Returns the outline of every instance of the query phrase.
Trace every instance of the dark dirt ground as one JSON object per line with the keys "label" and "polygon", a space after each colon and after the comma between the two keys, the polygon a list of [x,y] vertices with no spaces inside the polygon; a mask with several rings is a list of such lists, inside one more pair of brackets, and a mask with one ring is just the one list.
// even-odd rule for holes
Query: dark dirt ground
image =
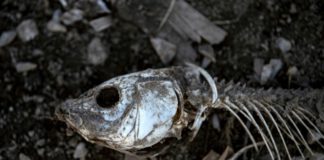
{"label": "dark dirt ground", "polygon": [[[95,32],[84,20],[69,27],[67,33],[51,33],[46,28],[46,24],[51,18],[55,9],[65,10],[57,0],[1,0],[0,5],[0,32],[14,29],[25,19],[34,19],[40,33],[35,39],[26,43],[17,38],[7,46],[0,48],[0,86],[1,90],[0,97],[0,159],[24,159],[24,155],[34,160],[41,159],[73,159],[73,153],[77,145],[81,142],[85,143],[87,150],[87,159],[125,159],[123,154],[85,142],[79,135],[71,133],[66,134],[66,126],[62,123],[51,120],[56,105],[68,98],[77,97],[83,92],[114,76],[145,69],[165,67],[150,45],[148,37],[139,29],[119,19],[113,13],[114,21],[113,27],[99,33]],[[284,62],[284,66],[275,78],[267,83],[264,87],[279,87],[288,88],[288,77],[286,73],[289,67],[294,66],[298,67],[298,74],[291,79],[291,88],[323,88],[324,80],[324,1],[318,0],[208,0],[195,1],[190,0],[191,4],[210,19],[216,23],[227,20],[233,20],[228,24],[218,25],[228,32],[226,40],[220,44],[214,46],[217,62],[210,65],[207,69],[212,75],[229,80],[240,81],[254,87],[262,87],[254,78],[253,64],[254,58],[262,58],[267,62],[273,58],[279,58]],[[202,159],[211,149],[222,155],[226,146],[230,146],[236,150],[242,147],[242,129],[232,129],[231,140],[226,140],[224,132],[218,132],[212,127],[209,119],[204,125],[194,142],[184,146],[175,147],[158,159]],[[109,53],[109,57],[103,65],[89,65],[85,60],[88,45],[93,37],[99,37]],[[36,69],[23,73],[17,73],[13,59],[19,62],[31,62],[38,65]],[[278,37],[283,37],[291,42],[292,46],[291,50],[286,53],[281,53],[277,48],[275,42]],[[220,117],[223,124],[231,120],[226,114],[222,113]],[[34,54],[39,51],[43,54]]]}

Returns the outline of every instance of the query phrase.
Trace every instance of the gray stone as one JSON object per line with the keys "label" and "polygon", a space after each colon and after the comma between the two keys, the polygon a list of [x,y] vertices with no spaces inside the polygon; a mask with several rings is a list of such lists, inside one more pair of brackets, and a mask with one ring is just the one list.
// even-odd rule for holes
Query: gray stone
{"label": "gray stone", "polygon": [[255,58],[254,61],[254,71],[258,77],[261,75],[263,66],[264,64],[264,59],[259,58]]}
{"label": "gray stone", "polygon": [[262,85],[267,83],[269,79],[270,80],[273,79],[278,73],[281,69],[283,65],[283,64],[282,60],[278,59],[271,59],[269,63],[269,64],[264,65],[262,69],[260,82]]}
{"label": "gray stone", "polygon": [[22,153],[20,153],[19,156],[19,160],[31,160],[31,158],[30,158],[24,154]]}
{"label": "gray stone", "polygon": [[74,24],[74,23],[79,21],[83,19],[83,14],[84,14],[82,10],[76,9],[72,9],[64,13],[63,14],[61,18],[61,21],[66,25],[70,25]]}
{"label": "gray stone", "polygon": [[283,67],[283,63],[281,59],[271,59],[269,63],[272,68],[272,70],[271,79],[275,78],[275,77],[282,68]]}
{"label": "gray stone", "polygon": [[294,76],[298,74],[298,70],[296,66],[292,66],[291,68],[290,66],[287,72],[288,75],[290,76]]}
{"label": "gray stone", "polygon": [[29,19],[27,20],[26,20],[20,23],[18,27],[17,28],[17,32],[19,37],[23,42],[27,42],[35,38],[39,33],[38,28],[37,30],[37,26],[34,20]]}
{"label": "gray stone", "polygon": [[39,148],[41,149],[37,149],[37,152],[39,156],[44,156],[45,150],[45,148]]}
{"label": "gray stone", "polygon": [[112,25],[112,18],[109,16],[104,16],[106,17],[101,17],[93,20],[89,22],[91,23],[90,24],[95,31],[99,32],[104,30],[108,28]]}
{"label": "gray stone", "polygon": [[163,63],[166,64],[170,63],[176,54],[176,51],[177,49],[175,45],[163,39],[159,38],[151,38],[151,43],[153,47]]}
{"label": "gray stone", "polygon": [[201,63],[201,67],[206,68],[210,65],[212,61],[208,58],[206,57],[204,57]]}
{"label": "gray stone", "polygon": [[79,143],[75,149],[73,156],[73,158],[85,159],[86,155],[87,155],[88,151],[84,143],[80,142],[82,143]]}
{"label": "gray stone", "polygon": [[110,9],[107,7],[106,3],[102,0],[96,0],[96,3],[100,9],[101,12],[104,13],[111,13]]}
{"label": "gray stone", "polygon": [[16,35],[16,31],[12,30],[8,31],[6,31],[1,34],[0,39],[0,48],[9,44],[15,39]]}
{"label": "gray stone", "polygon": [[281,37],[277,39],[276,42],[276,47],[280,49],[282,53],[285,53],[291,50],[292,46],[290,41],[282,37]]}
{"label": "gray stone", "polygon": [[67,28],[63,25],[56,21],[52,20],[50,20],[47,24],[47,29],[52,32],[66,32],[67,30]]}
{"label": "gray stone", "polygon": [[212,117],[212,124],[213,128],[217,130],[218,131],[222,130],[221,129],[220,122],[219,118],[217,114],[213,114]]}
{"label": "gray stone", "polygon": [[19,62],[15,64],[16,71],[19,72],[25,72],[33,70],[37,68],[37,64],[36,64],[29,62]]}
{"label": "gray stone", "polygon": [[95,65],[103,64],[106,60],[108,56],[104,47],[102,44],[102,43],[99,38],[95,38],[94,37],[88,46],[88,51],[87,51],[88,56],[87,58],[89,63]]}
{"label": "gray stone", "polygon": [[290,10],[289,10],[291,14],[296,14],[298,12],[297,9],[296,5],[293,3],[292,3],[290,7]]}
{"label": "gray stone", "polygon": [[46,142],[45,143],[45,139],[41,139],[37,141],[35,145],[35,146],[39,147],[40,146],[44,146]]}

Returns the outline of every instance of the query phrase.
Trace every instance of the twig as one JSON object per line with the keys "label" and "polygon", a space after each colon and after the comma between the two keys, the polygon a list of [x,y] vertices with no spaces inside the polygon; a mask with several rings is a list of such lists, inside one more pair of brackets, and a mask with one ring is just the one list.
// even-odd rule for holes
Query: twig
{"label": "twig", "polygon": [[167,11],[162,20],[158,28],[158,31],[161,30],[164,25],[170,16],[172,12],[175,5],[175,1],[177,0],[171,0],[170,4]]}

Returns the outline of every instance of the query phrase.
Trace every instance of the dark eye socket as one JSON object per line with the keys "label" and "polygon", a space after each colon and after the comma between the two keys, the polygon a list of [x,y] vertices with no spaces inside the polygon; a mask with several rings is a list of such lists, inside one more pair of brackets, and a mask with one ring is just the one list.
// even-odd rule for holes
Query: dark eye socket
{"label": "dark eye socket", "polygon": [[113,87],[107,87],[109,88],[104,88],[101,90],[100,91],[96,98],[96,101],[99,106],[105,108],[110,108],[114,107],[117,102],[118,102],[120,98],[119,94],[118,89],[117,89]]}

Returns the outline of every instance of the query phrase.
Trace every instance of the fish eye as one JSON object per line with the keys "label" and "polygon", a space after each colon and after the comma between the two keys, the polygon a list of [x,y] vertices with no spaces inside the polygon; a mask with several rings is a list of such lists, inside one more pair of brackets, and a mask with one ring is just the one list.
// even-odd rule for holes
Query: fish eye
{"label": "fish eye", "polygon": [[114,87],[109,87],[101,89],[99,93],[96,98],[96,101],[99,106],[103,108],[109,108],[107,109],[114,107],[117,102],[118,102],[120,98],[118,90]]}

